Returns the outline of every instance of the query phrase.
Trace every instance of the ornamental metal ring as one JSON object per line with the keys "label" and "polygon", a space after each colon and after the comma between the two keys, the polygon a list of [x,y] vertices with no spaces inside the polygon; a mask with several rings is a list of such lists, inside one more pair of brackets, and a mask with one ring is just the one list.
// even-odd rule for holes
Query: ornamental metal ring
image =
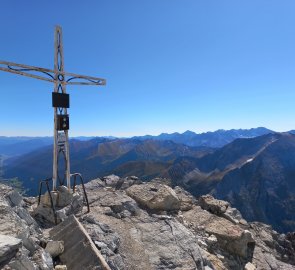
{"label": "ornamental metal ring", "polygon": [[58,74],[57,77],[59,81],[64,81],[64,75],[62,74]]}

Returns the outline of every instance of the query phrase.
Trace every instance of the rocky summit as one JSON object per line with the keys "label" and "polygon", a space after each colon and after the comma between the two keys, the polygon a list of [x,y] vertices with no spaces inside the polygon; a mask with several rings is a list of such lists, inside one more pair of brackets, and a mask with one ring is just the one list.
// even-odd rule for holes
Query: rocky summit
{"label": "rocky summit", "polygon": [[[148,183],[143,183],[135,176],[123,178],[111,175],[103,178],[93,180],[85,185],[91,212],[87,212],[87,207],[81,207],[82,190],[80,186],[70,197],[69,205],[61,205],[56,209],[58,225],[54,224],[53,212],[46,210],[46,194],[42,197],[40,205],[37,207],[38,199],[33,197],[24,197],[8,186],[0,185],[0,268],[21,270],[42,269],[66,269],[149,270],[153,269],[214,270],[232,269],[237,270],[282,270],[295,269],[295,233],[279,234],[268,225],[257,222],[247,222],[237,209],[231,207],[230,203],[216,199],[209,194],[197,198],[178,186],[172,188],[167,185],[164,179],[155,179]],[[65,193],[64,187],[59,187]]]}

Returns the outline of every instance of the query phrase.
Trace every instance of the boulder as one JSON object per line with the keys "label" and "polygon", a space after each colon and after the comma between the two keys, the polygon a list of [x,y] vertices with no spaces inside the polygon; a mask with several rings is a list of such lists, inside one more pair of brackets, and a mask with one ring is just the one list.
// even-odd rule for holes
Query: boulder
{"label": "boulder", "polygon": [[32,217],[27,210],[22,207],[18,206],[14,207],[13,209],[18,216],[23,220],[25,221],[28,226],[33,225],[36,227],[38,226],[36,222]]}
{"label": "boulder", "polygon": [[119,181],[116,186],[115,188],[118,189],[124,190],[128,188],[133,185],[138,184],[138,185],[143,183],[141,181],[138,177],[134,176],[128,176],[130,177],[126,177],[122,180],[124,181]]}
{"label": "boulder", "polygon": [[102,181],[104,181],[106,186],[115,187],[116,187],[119,181],[120,181],[120,177],[115,175],[108,175],[110,176],[106,176],[102,178]]}
{"label": "boulder", "polygon": [[192,209],[193,205],[196,203],[196,199],[188,192],[184,190],[178,186],[177,185],[174,189],[178,198],[180,202],[180,210],[183,211],[187,211],[191,209]]}
{"label": "boulder", "polygon": [[14,257],[17,252],[22,245],[22,240],[11,236],[4,235],[0,235],[0,267],[2,262],[8,261],[13,257]]}
{"label": "boulder", "polygon": [[134,185],[126,190],[127,195],[134,199],[138,204],[151,210],[166,211],[172,211],[180,209],[180,202],[174,190],[168,186],[162,184],[154,183],[147,183],[140,185]]}
{"label": "boulder", "polygon": [[[105,188],[105,182],[103,181],[99,178],[95,179],[85,184],[85,187],[87,191],[95,191],[103,188],[104,186]],[[81,189],[80,185],[79,187],[78,185],[77,188]]]}
{"label": "boulder", "polygon": [[49,241],[46,246],[45,251],[49,253],[51,256],[52,257],[54,258],[58,256],[63,253],[64,249],[64,242],[62,241]]}
{"label": "boulder", "polygon": [[228,206],[226,210],[222,215],[222,216],[230,221],[235,224],[241,223],[244,222],[244,221],[241,214],[236,208],[231,208],[233,207]]}
{"label": "boulder", "polygon": [[17,237],[22,240],[23,244],[23,246],[31,253],[29,254],[33,254],[38,248],[39,247],[37,243],[38,241],[35,237],[31,236],[30,231],[28,230],[23,230],[18,233]]}
{"label": "boulder", "polygon": [[217,238],[220,245],[230,252],[245,258],[248,256],[248,248],[249,248],[248,244],[255,243],[255,241],[252,236],[251,232],[242,229],[238,226],[232,224],[226,220],[217,219],[212,221],[206,226],[205,230],[210,234],[214,234]]}
{"label": "boulder", "polygon": [[44,250],[43,248],[39,248],[34,254],[32,257],[32,260],[39,266],[41,270],[52,270],[53,268],[53,262],[52,258],[49,253]]}
{"label": "boulder", "polygon": [[13,210],[10,206],[0,206],[0,221],[1,219],[0,226],[0,234],[8,235],[12,236],[17,237],[18,234],[23,231],[28,231],[28,226],[25,222],[25,220],[22,220]]}
{"label": "boulder", "polygon": [[22,202],[22,196],[15,190],[13,190],[9,192],[5,197],[9,202],[12,207],[17,206],[19,206]]}
{"label": "boulder", "polygon": [[216,215],[220,215],[226,212],[227,209],[229,205],[229,203],[225,201],[215,199],[214,197],[208,194],[200,197],[198,201],[199,204],[202,208],[203,209],[208,211]]}
{"label": "boulder", "polygon": [[[214,235],[217,239],[217,243],[221,248],[234,255],[237,255],[243,258],[247,258],[248,254],[251,252],[252,246],[255,242],[254,238],[250,232],[241,228],[240,226],[236,225],[224,218],[214,215],[198,206],[193,206],[195,207],[191,210],[183,213],[184,217],[191,225],[196,231],[200,231],[201,226],[205,232],[210,235]],[[211,244],[214,238],[211,236],[204,239],[209,244]]]}
{"label": "boulder", "polygon": [[11,267],[8,269],[19,270],[39,270],[38,266],[32,262],[29,258],[29,251],[28,251],[24,248],[23,248],[17,252],[15,257],[7,264],[7,267]]}

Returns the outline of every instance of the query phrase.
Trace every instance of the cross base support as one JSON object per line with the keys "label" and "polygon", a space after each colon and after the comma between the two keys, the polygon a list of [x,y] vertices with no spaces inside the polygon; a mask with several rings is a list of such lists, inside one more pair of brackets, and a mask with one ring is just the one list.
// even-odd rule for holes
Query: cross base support
{"label": "cross base support", "polygon": [[[38,206],[36,214],[42,215],[45,219],[50,220],[53,214],[54,223],[56,224],[65,219],[68,215],[76,213],[76,208],[81,205],[81,211],[85,202],[87,206],[87,213],[90,212],[90,208],[86,191],[83,178],[80,173],[74,173],[69,175],[69,180],[67,181],[68,187],[64,186],[62,182],[59,182],[60,186],[56,187],[56,179],[50,178],[40,181],[39,186]],[[42,196],[42,188],[44,184],[47,189],[46,193]],[[49,185],[51,181],[55,182],[53,186],[53,190],[51,192]],[[80,188],[77,188],[77,180],[81,180],[80,181],[82,192]],[[71,190],[71,180],[73,177],[73,187]],[[58,220],[58,213],[60,216],[60,220]],[[79,201],[82,197],[82,203]],[[79,195],[83,192],[83,196]],[[45,207],[48,210],[44,210]],[[47,211],[51,211],[50,213]]]}
{"label": "cross base support", "polygon": [[66,219],[69,215],[73,214],[77,214],[82,212],[84,204],[84,198],[82,194],[78,192],[73,192],[70,188],[70,190],[65,186],[59,186],[56,191],[49,191],[51,192],[46,191],[44,195],[41,196],[40,201],[37,207],[34,211],[34,215],[39,215],[44,219],[53,223],[57,224]]}
{"label": "cross base support", "polygon": [[[51,191],[51,197],[55,208],[63,208],[71,204],[72,201],[75,194],[69,189],[65,186],[59,186],[56,191]],[[45,193],[45,194],[41,196],[41,204],[51,207],[51,200],[48,192]]]}

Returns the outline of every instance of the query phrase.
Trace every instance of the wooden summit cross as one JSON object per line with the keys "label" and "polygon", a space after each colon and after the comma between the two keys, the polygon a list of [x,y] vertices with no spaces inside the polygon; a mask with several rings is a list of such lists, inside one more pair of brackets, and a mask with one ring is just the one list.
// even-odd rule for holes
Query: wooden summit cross
{"label": "wooden summit cross", "polygon": [[70,169],[69,146],[68,138],[69,122],[69,116],[66,109],[69,108],[69,96],[66,92],[66,85],[105,85],[106,81],[105,79],[68,73],[64,71],[64,63],[62,37],[62,30],[60,26],[56,26],[55,31],[55,43],[54,66],[54,70],[20,64],[3,61],[0,61],[0,70],[21,75],[38,79],[54,83],[54,91],[52,94],[52,105],[54,108],[54,137],[53,160],[53,191],[56,191],[56,182],[59,177],[58,171],[59,155],[63,155],[65,162],[65,171],[64,176],[67,182],[67,186],[70,190]]}

